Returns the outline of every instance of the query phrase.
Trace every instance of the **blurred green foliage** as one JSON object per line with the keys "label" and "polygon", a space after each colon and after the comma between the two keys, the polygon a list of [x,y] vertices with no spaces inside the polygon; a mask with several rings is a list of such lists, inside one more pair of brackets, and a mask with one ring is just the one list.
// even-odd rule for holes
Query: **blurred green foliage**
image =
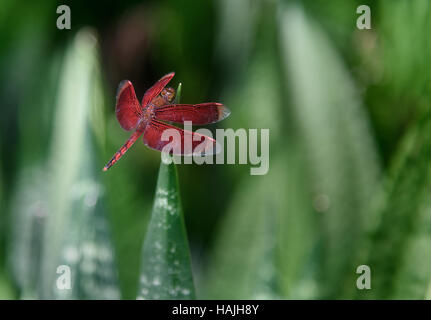
{"label": "blurred green foliage", "polygon": [[[0,16],[0,102],[0,299],[61,298],[75,299],[114,298],[136,299],[136,292],[142,292],[142,276],[153,270],[155,238],[184,248],[173,260],[168,253],[159,268],[165,270],[162,297],[173,298],[166,289],[180,287],[192,297],[195,285],[197,298],[277,299],[344,298],[429,298],[431,274],[430,239],[430,184],[428,163],[430,158],[431,45],[428,32],[431,28],[431,4],[428,0],[370,1],[321,0],[109,1],[103,5],[78,1],[37,1],[21,3],[3,0]],[[249,176],[249,165],[177,165],[178,175],[172,167],[160,166],[160,154],[138,143],[106,174],[100,169],[130,134],[120,129],[114,111],[116,85],[125,78],[133,82],[139,99],[151,84],[169,71],[177,72],[170,86],[183,82],[181,102],[221,101],[233,111],[228,119],[207,128],[270,128],[270,167],[267,176]],[[179,229],[161,234],[153,225],[168,212],[157,211],[160,194],[156,188],[171,188],[175,196],[171,205],[182,206],[183,218],[175,220]],[[72,291],[56,291],[57,267],[64,263],[73,269]],[[62,3],[71,6],[72,30],[56,29],[56,7]],[[356,29],[357,5],[369,4],[372,15],[372,30]],[[372,290],[356,289],[356,267],[363,264],[370,265]],[[176,260],[181,264],[181,273],[170,273]],[[157,298],[153,291],[143,298]]]}

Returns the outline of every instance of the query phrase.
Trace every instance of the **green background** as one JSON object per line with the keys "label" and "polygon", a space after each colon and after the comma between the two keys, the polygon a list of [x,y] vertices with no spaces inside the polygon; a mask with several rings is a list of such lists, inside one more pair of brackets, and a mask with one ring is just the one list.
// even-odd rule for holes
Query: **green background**
{"label": "green background", "polygon": [[[179,191],[172,175],[165,179],[178,195],[175,205],[181,206],[187,235],[178,232],[175,237],[189,245],[196,298],[247,299],[369,299],[424,299],[430,297],[431,261],[431,178],[429,170],[431,157],[431,41],[431,2],[427,0],[370,1],[322,0],[107,1],[103,3],[79,1],[43,1],[21,2],[2,0],[0,15],[0,270],[0,299],[68,298],[73,299],[136,298],[142,269],[149,256],[141,253],[154,202],[161,153],[148,149],[139,140],[111,170],[104,174],[101,169],[128,137],[115,118],[115,94],[118,83],[125,78],[133,82],[138,98],[161,76],[174,70],[173,88],[182,83],[181,103],[216,101],[226,104],[232,112],[229,118],[206,128],[270,129],[270,165],[268,175],[250,176],[250,165],[177,165]],[[54,295],[52,288],[57,264],[71,265],[73,290]],[[372,30],[357,30],[357,8],[361,3],[370,5]],[[56,29],[57,7],[62,4],[70,5],[72,30]],[[371,268],[371,290],[358,290],[356,268],[365,264]],[[182,254],[183,272],[189,273],[187,244]]]}

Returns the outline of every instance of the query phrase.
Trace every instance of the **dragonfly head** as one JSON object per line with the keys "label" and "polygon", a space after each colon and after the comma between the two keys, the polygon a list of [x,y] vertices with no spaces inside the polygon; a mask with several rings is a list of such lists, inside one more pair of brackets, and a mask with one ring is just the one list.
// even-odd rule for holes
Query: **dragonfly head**
{"label": "dragonfly head", "polygon": [[167,102],[168,103],[172,103],[173,99],[174,100],[176,93],[175,89],[171,88],[172,87],[167,87],[162,90],[161,95]]}

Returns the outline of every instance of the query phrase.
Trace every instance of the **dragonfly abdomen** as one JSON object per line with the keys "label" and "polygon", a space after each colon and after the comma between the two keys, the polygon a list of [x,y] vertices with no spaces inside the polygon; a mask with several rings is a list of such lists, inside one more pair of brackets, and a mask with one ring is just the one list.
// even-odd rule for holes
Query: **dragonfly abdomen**
{"label": "dragonfly abdomen", "polygon": [[102,171],[106,171],[118,161],[126,152],[136,141],[143,132],[145,128],[138,128],[129,138],[124,144],[114,155],[111,159],[105,166]]}

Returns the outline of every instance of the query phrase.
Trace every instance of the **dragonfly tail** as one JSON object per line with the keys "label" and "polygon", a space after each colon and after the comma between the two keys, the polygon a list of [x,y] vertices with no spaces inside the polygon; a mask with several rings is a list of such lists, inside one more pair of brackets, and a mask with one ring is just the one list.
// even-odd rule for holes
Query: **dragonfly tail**
{"label": "dragonfly tail", "polygon": [[144,131],[141,129],[137,129],[124,144],[114,155],[111,159],[105,166],[102,171],[106,171],[116,163],[125,153],[136,141],[141,135]]}

